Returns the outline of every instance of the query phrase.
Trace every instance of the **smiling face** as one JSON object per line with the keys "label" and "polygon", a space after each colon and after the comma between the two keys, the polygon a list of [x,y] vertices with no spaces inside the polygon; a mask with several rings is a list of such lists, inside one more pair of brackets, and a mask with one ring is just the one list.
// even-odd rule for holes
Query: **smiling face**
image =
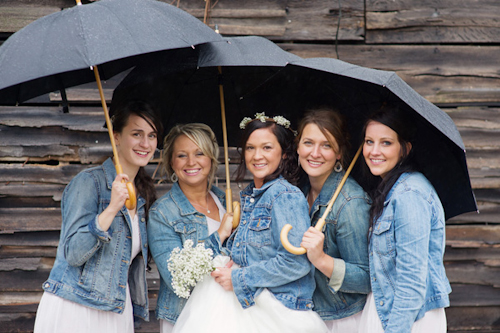
{"label": "smiling face", "polygon": [[274,133],[268,128],[261,128],[252,132],[249,137],[244,148],[246,168],[253,174],[256,188],[260,188],[263,185],[265,177],[271,175],[278,167],[282,158],[282,149]]}
{"label": "smiling face", "polygon": [[153,156],[154,153],[157,146],[157,133],[146,120],[132,113],[128,119],[127,125],[122,130],[120,133],[114,133],[115,142],[117,146],[118,156],[122,165],[125,170],[130,170],[137,169],[142,166],[146,166]]}
{"label": "smiling face", "polygon": [[383,178],[398,164],[402,157],[402,151],[400,142],[399,142],[397,133],[389,127],[381,123],[374,121],[370,121],[366,127],[365,138],[363,148],[363,155],[367,165],[373,175],[382,177]]}
{"label": "smiling face", "polygon": [[193,187],[207,187],[212,162],[210,158],[204,155],[199,146],[185,135],[179,135],[175,141],[172,154],[171,163],[171,167],[178,177],[178,181],[181,188],[186,186]]}
{"label": "smiling face", "polygon": [[[300,164],[303,169],[308,175],[310,179],[314,178],[319,180],[323,184],[330,174],[335,164],[341,157],[338,153],[338,146],[336,141],[330,133],[330,140],[324,135],[316,124],[310,123],[304,127],[297,149]],[[333,148],[331,143],[334,143]]]}

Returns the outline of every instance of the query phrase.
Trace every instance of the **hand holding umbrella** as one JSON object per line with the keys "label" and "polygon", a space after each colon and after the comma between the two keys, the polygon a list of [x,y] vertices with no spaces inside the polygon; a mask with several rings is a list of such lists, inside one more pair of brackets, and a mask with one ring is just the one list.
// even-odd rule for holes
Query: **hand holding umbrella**
{"label": "hand holding umbrella", "polygon": [[[325,224],[325,220],[333,206],[342,188],[353,168],[362,150],[362,145],[358,150],[353,159],[350,165],[329,202],[325,211],[321,218],[318,221],[315,227],[318,231],[322,231]],[[288,239],[288,235],[289,231],[293,228],[291,224],[286,224],[281,231],[280,238],[284,248],[292,254],[301,255],[306,253],[306,249],[302,247],[296,247],[291,244]]]}

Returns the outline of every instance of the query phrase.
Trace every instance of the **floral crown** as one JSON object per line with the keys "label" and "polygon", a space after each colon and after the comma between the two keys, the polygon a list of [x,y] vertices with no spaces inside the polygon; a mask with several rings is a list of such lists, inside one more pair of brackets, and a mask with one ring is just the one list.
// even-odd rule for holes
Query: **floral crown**
{"label": "floral crown", "polygon": [[265,111],[261,113],[257,113],[256,112],[254,120],[249,117],[244,117],[242,121],[240,123],[240,127],[241,129],[245,129],[247,125],[251,122],[256,120],[260,120],[261,122],[265,122],[268,120],[274,121],[277,124],[289,129],[295,134],[295,130],[294,132],[290,127],[291,124],[289,120],[282,116],[276,116],[272,118],[269,117],[265,115]]}

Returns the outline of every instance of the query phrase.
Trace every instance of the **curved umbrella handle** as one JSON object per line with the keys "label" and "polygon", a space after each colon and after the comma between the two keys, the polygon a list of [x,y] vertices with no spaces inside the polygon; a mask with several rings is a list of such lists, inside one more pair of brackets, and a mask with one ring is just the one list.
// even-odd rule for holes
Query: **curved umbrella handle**
{"label": "curved umbrella handle", "polygon": [[240,203],[236,201],[232,202],[232,192],[231,188],[226,188],[226,209],[227,213],[233,213],[233,216],[232,229],[235,229],[239,225],[241,209],[240,207]]}
{"label": "curved umbrella handle", "polygon": [[[133,210],[136,206],[136,202],[137,200],[135,190],[133,185],[131,181],[126,182],[125,180],[122,180],[122,183],[126,183],[127,191],[128,189],[129,198],[125,200],[125,205],[129,210]],[[119,163],[116,163],[115,168],[117,172],[117,174],[123,173],[123,169]]]}
{"label": "curved umbrella handle", "polygon": [[[321,218],[317,222],[315,227],[318,231],[322,231],[325,224],[325,220],[348,177],[354,166],[362,150],[363,145],[361,145],[354,157],[350,165],[346,171],[344,175],[335,192],[329,202],[326,209]],[[281,241],[284,248],[288,251],[293,254],[300,255],[306,253],[306,249],[302,247],[296,247],[291,244],[288,239],[288,235],[289,231],[293,228],[291,224],[286,224],[282,229],[280,236]]]}
{"label": "curved umbrella handle", "polygon": [[233,224],[232,222],[233,229],[237,228],[239,224],[241,215],[241,207],[239,202],[235,201],[234,200],[232,207],[233,205]]}

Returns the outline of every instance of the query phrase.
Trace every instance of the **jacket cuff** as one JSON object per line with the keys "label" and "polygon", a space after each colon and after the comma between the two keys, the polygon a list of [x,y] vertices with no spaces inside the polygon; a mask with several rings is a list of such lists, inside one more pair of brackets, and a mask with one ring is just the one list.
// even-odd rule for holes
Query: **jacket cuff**
{"label": "jacket cuff", "polygon": [[334,262],[334,268],[328,284],[331,289],[336,293],[338,292],[343,283],[346,271],[346,268],[345,261],[341,259],[335,258],[333,258]]}
{"label": "jacket cuff", "polygon": [[112,235],[112,231],[111,226],[107,231],[103,231],[100,226],[98,222],[98,215],[97,215],[93,222],[89,223],[89,232],[101,241],[105,243],[109,243],[111,240]]}
{"label": "jacket cuff", "polygon": [[244,282],[244,268],[240,268],[232,270],[231,274],[231,278],[234,292],[241,306],[245,309],[255,304],[254,297],[253,299],[251,291],[249,288]]}
{"label": "jacket cuff", "polygon": [[214,258],[218,255],[225,255],[229,256],[230,255],[226,248],[223,247],[219,236],[218,232],[213,232],[212,234],[207,237],[204,241],[205,248],[209,248],[212,249]]}

